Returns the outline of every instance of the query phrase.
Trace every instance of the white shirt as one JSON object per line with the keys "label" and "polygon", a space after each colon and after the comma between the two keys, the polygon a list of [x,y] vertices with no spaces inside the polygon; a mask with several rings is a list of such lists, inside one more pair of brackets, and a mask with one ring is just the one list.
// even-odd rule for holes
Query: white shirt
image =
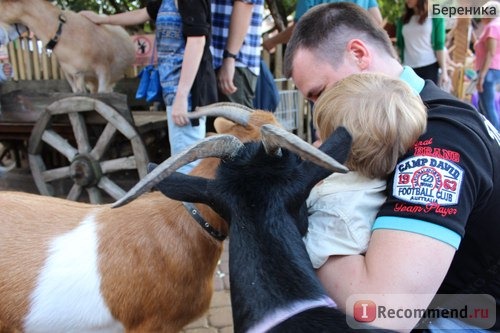
{"label": "white shirt", "polygon": [[403,24],[402,33],[404,40],[404,48],[403,52],[404,60],[404,64],[413,68],[417,68],[427,66],[437,62],[437,59],[433,48],[431,39],[432,33],[432,19],[427,18],[422,25],[418,23],[419,16],[414,15],[407,24]]}
{"label": "white shirt", "polygon": [[358,254],[366,252],[371,233],[371,229],[377,213],[386,198],[385,192],[386,180],[378,179],[370,179],[356,172],[352,171],[346,174],[335,173],[322,181],[313,188],[307,200],[309,215],[309,225],[308,232],[304,238],[304,242],[314,268],[320,268],[331,255],[343,255]]}

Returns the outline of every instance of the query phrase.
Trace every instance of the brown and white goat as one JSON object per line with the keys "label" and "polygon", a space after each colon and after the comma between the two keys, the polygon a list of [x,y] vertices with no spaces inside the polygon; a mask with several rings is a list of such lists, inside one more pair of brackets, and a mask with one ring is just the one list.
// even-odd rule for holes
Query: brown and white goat
{"label": "brown and white goat", "polygon": [[[30,332],[176,332],[208,310],[213,289],[213,277],[222,249],[222,242],[214,238],[195,222],[181,202],[170,199],[158,192],[149,193],[124,207],[113,209],[108,205],[98,206],[49,197],[13,192],[0,192],[0,332],[9,332],[18,330]],[[237,125],[227,122],[216,122],[217,128],[237,136],[244,141],[260,138],[259,126],[265,123],[278,124],[270,112],[256,111],[240,118],[246,125]],[[196,208],[214,229],[227,234],[227,224],[208,206],[197,203]],[[220,159],[211,158],[203,160],[191,174],[212,178]],[[217,104],[215,108],[226,109],[230,107],[226,104]],[[236,115],[235,110],[227,109],[229,116]]]}
{"label": "brown and white goat", "polygon": [[93,23],[84,17],[72,11],[62,10],[46,0],[0,0],[0,21],[9,24],[20,23],[26,26],[47,46],[51,46],[71,87],[73,92],[82,93],[88,89],[92,92],[112,92],[115,83],[123,77],[126,71],[133,63],[135,59],[135,48],[129,35],[124,28],[118,26],[104,25],[100,26]]}

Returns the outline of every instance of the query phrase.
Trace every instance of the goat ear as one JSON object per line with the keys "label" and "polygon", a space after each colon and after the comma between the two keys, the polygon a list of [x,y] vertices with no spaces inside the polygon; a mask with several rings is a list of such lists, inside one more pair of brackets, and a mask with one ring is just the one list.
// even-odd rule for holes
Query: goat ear
{"label": "goat ear", "polygon": [[[319,148],[319,149],[333,158],[343,165],[346,162],[350,152],[352,143],[352,138],[349,132],[343,127],[338,127],[329,138],[327,138]],[[307,177],[307,195],[316,183],[330,175],[333,172],[307,161],[302,163],[302,167],[305,168]]]}
{"label": "goat ear", "polygon": [[344,127],[340,126],[327,138],[319,148],[322,151],[329,155],[335,159],[340,163],[344,164],[347,160],[348,157],[351,150],[352,142],[352,138],[348,130]]}
{"label": "goat ear", "polygon": [[210,196],[207,191],[209,180],[205,178],[188,175],[176,172],[165,178],[155,185],[155,188],[162,192],[166,196],[175,200],[197,203],[208,203]]}

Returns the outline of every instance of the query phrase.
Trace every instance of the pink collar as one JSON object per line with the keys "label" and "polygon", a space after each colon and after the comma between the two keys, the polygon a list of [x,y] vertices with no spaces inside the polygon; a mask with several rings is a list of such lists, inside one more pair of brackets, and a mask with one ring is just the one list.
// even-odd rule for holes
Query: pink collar
{"label": "pink collar", "polygon": [[274,327],[297,314],[305,311],[311,309],[319,307],[325,307],[336,308],[337,306],[335,302],[330,298],[326,296],[322,298],[317,300],[306,300],[298,301],[289,305],[284,308],[275,310],[264,318],[261,322],[256,324],[247,331],[247,333],[259,333],[266,332]]}

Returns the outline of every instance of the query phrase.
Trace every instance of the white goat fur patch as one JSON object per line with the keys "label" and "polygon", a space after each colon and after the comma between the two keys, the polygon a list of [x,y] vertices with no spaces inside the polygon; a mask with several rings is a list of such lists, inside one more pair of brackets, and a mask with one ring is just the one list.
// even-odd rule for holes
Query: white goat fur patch
{"label": "white goat fur patch", "polygon": [[25,319],[24,326],[26,332],[124,332],[123,326],[113,318],[100,292],[100,276],[98,270],[96,222],[93,215],[88,215],[78,227],[71,231],[54,239],[49,246],[47,259],[39,275],[36,286],[31,296],[30,309]]}

